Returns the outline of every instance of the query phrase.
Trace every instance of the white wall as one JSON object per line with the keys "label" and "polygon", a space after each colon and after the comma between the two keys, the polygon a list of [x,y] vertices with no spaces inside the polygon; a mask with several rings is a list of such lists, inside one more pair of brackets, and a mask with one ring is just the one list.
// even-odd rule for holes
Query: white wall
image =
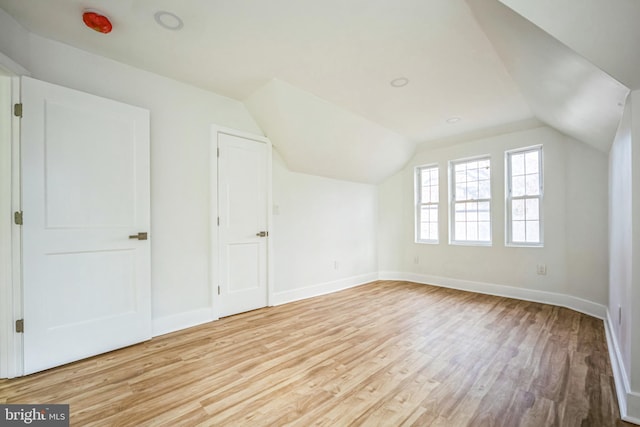
{"label": "white wall", "polygon": [[640,111],[633,106],[640,105],[640,91],[634,91],[628,97],[623,117],[609,156],[609,210],[610,214],[609,233],[610,248],[609,253],[610,272],[609,277],[609,315],[608,324],[612,337],[610,352],[614,353],[612,361],[621,411],[636,423],[640,423],[640,270],[640,209],[640,188],[632,184],[640,182]]}
{"label": "white wall", "polygon": [[632,147],[631,151],[632,165],[632,245],[632,279],[630,300],[631,324],[631,357],[630,394],[628,398],[628,411],[638,425],[640,422],[640,184],[640,138],[640,89],[631,93],[632,125]]}
{"label": "white wall", "polygon": [[[211,286],[209,278],[210,172],[209,150],[212,123],[257,134],[262,132],[242,103],[231,99],[70,47],[26,32],[27,42],[20,43],[18,50],[13,49],[14,43],[4,43],[12,34],[4,34],[0,49],[29,70],[34,78],[142,107],[151,110],[151,224],[152,288],[154,332],[160,333],[208,320],[211,316]],[[8,28],[3,25],[12,21],[0,10],[3,32]],[[19,26],[15,37],[22,39],[25,35]]]}
{"label": "white wall", "polygon": [[209,232],[211,219],[209,177],[212,166],[209,155],[212,123],[249,132],[262,133],[241,103],[200,89],[130,67],[36,36],[32,36],[30,69],[35,78],[147,108],[151,111],[151,221],[152,291],[154,326],[157,333],[205,320],[211,304]]}
{"label": "white wall", "polygon": [[[609,156],[610,187],[609,208],[610,212],[609,259],[610,266],[609,285],[609,309],[613,322],[613,331],[616,335],[622,355],[623,362],[628,373],[630,367],[631,341],[631,317],[632,245],[632,211],[631,207],[632,195],[631,126],[631,106],[629,101],[626,106],[623,118]],[[620,307],[622,316],[618,316]]]}
{"label": "white wall", "polygon": [[350,182],[291,172],[274,149],[273,178],[274,227],[272,231],[275,262],[275,303],[277,304],[326,293],[377,279],[376,241],[377,207],[377,186]]}
{"label": "white wall", "polygon": [[[257,134],[263,134],[242,103],[37,36],[26,31],[0,9],[1,34],[0,50],[29,70],[35,78],[146,108],[151,111],[152,259],[152,295],[155,333],[161,333],[210,320],[212,292],[209,281],[210,175],[209,149],[211,123]],[[274,201],[280,213],[274,216],[273,238],[276,267],[272,303],[279,303],[329,292],[377,279],[376,238],[377,187],[371,185],[335,180],[290,172],[276,153],[274,167]]]}
{"label": "white wall", "polygon": [[[380,186],[380,226],[379,265],[383,277],[392,277],[397,273],[405,273],[404,276],[429,282],[497,293],[510,293],[516,287],[515,296],[536,299],[531,292],[560,294],[578,298],[579,309],[603,315],[607,297],[607,158],[605,154],[546,127],[541,127],[417,153],[405,168]],[[545,248],[505,247],[505,193],[504,182],[505,150],[543,144],[545,189],[543,207]],[[448,160],[490,154],[492,161],[492,231],[493,243],[491,247],[448,245],[448,190],[447,186]],[[414,243],[414,210],[413,175],[415,166],[436,163],[440,165],[440,243],[435,245]],[[547,264],[547,275],[536,275],[536,264]]]}
{"label": "white wall", "polygon": [[29,32],[18,24],[11,16],[7,14],[4,10],[0,9],[0,52],[7,56],[22,66],[26,66],[29,61]]}

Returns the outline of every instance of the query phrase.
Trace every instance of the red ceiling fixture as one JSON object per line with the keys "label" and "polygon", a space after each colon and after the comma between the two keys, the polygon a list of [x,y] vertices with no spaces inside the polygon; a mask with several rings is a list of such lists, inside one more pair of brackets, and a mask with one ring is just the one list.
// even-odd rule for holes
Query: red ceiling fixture
{"label": "red ceiling fixture", "polygon": [[92,11],[85,11],[83,14],[83,20],[86,26],[96,31],[101,33],[106,34],[110,33],[112,29],[112,25],[109,19],[105,16],[99,13]]}

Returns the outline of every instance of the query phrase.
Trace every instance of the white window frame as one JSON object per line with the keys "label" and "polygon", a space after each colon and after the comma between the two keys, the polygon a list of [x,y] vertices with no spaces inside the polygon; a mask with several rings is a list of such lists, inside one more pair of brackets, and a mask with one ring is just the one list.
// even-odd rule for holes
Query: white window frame
{"label": "white window frame", "polygon": [[[416,167],[414,175],[415,205],[415,243],[438,244],[439,242],[439,220],[440,176],[439,164],[430,164]],[[422,216],[421,214],[423,206],[435,207],[436,213],[436,223],[437,237],[433,239],[421,239]],[[430,172],[435,169],[438,175],[438,201],[424,201],[422,198],[422,174],[426,171]]]}
{"label": "white window frame", "polygon": [[[543,145],[537,145],[505,151],[505,168],[506,216],[505,245],[512,247],[544,247],[544,242],[543,202],[544,188],[543,161]],[[537,195],[512,196],[512,167],[511,156],[518,154],[524,154],[538,150],[538,163],[539,191]],[[539,242],[513,242],[513,231],[512,206],[513,200],[527,200],[529,199],[538,199],[538,204]]]}
{"label": "white window frame", "polygon": [[[493,229],[492,224],[493,220],[492,215],[492,196],[491,187],[492,183],[491,164],[491,155],[483,155],[479,156],[449,161],[449,192],[450,196],[449,229],[449,243],[453,245],[486,246],[492,246]],[[489,203],[489,240],[477,240],[461,239],[456,236],[456,203],[464,203]],[[489,198],[466,198],[458,199],[456,193],[456,174],[455,169],[457,165],[479,161],[489,161]],[[475,220],[479,223],[481,221]]]}

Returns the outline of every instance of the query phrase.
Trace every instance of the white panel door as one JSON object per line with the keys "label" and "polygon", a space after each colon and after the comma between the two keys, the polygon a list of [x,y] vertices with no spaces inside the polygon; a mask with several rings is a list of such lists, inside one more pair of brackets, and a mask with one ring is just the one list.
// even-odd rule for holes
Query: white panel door
{"label": "white panel door", "polygon": [[267,306],[267,244],[268,234],[267,225],[268,145],[263,142],[218,132],[218,176],[219,216],[220,316],[227,316]]}
{"label": "white panel door", "polygon": [[22,141],[21,164],[22,172],[23,246],[24,328],[24,372],[28,374],[149,339],[151,334],[150,261],[150,241],[130,237],[150,230],[149,111],[33,79],[22,78],[23,119],[21,123]]}

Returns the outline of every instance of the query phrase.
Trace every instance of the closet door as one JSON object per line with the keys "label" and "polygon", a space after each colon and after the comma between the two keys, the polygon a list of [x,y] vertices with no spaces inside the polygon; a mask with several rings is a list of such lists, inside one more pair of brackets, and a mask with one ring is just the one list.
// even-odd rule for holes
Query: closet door
{"label": "closet door", "polygon": [[24,371],[28,374],[146,340],[151,337],[150,250],[149,111],[29,78],[22,78],[22,90],[21,155],[23,227]]}
{"label": "closet door", "polygon": [[268,300],[267,292],[268,208],[268,162],[269,150],[268,143],[263,140],[250,138],[219,132],[217,136],[218,148],[219,250],[220,281],[219,285],[220,301],[220,316],[226,316],[267,306]]}

